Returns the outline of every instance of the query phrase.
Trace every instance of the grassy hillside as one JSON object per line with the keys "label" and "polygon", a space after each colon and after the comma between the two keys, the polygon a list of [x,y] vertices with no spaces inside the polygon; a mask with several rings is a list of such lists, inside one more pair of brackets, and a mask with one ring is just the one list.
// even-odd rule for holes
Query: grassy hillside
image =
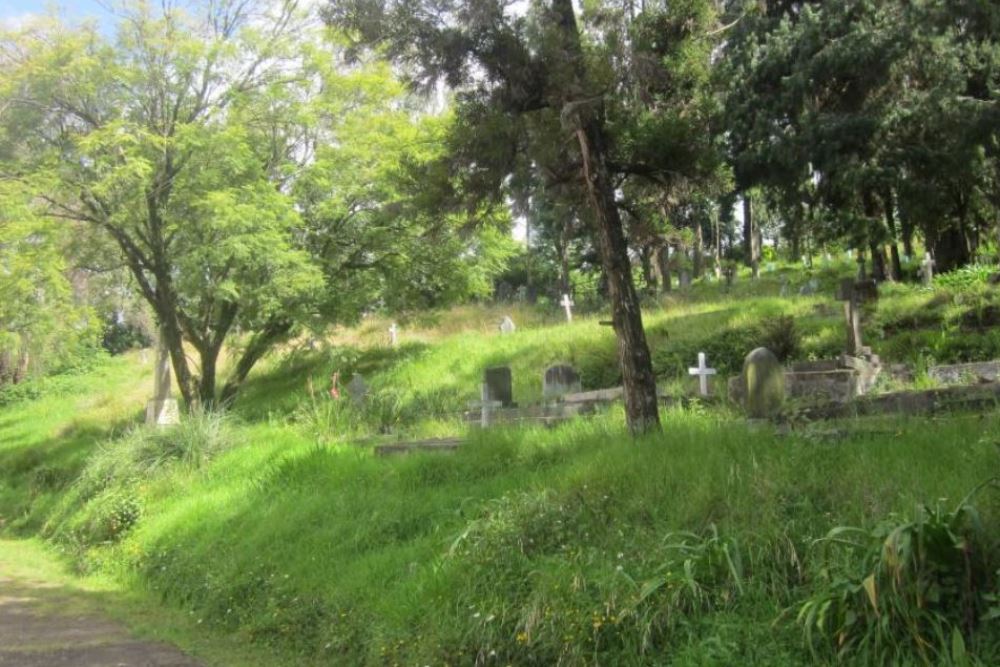
{"label": "grassy hillside", "polygon": [[[195,416],[179,429],[160,434],[136,427],[151,370],[134,356],[112,359],[92,373],[51,382],[40,397],[0,407],[0,520],[9,532],[45,535],[82,570],[109,574],[128,589],[152,591],[212,632],[235,634],[286,656],[288,664],[752,664],[881,663],[893,660],[956,664],[1000,662],[997,586],[1000,566],[1000,491],[987,485],[963,505],[965,495],[1000,471],[1000,429],[995,414],[812,425],[784,436],[765,426],[752,429],[726,411],[702,406],[667,412],[664,433],[635,442],[625,436],[618,410],[553,428],[507,428],[471,434],[470,444],[454,454],[377,459],[357,439],[375,434],[453,434],[462,429],[455,413],[477,395],[482,368],[508,362],[514,370],[516,400],[527,403],[541,395],[541,370],[552,361],[571,361],[581,370],[586,387],[616,383],[613,337],[596,312],[565,326],[555,308],[514,309],[519,332],[502,338],[493,331],[505,310],[468,307],[402,321],[402,346],[389,350],[383,338],[387,322],[375,319],[335,334],[317,350],[289,348],[260,369],[230,416]],[[697,286],[692,295],[651,306],[646,317],[659,376],[673,386],[700,348],[722,370],[735,370],[749,348],[783,333],[779,315],[790,315],[799,334],[794,357],[827,356],[841,347],[838,307],[827,296],[778,300],[776,275],[715,301],[718,286]],[[890,360],[947,360],[992,355],[995,333],[968,331],[963,344],[935,342],[993,297],[979,286],[943,286],[935,292],[903,287],[889,289],[868,329],[877,351]],[[325,399],[326,380],[333,370],[364,373],[374,391],[367,407]]]}

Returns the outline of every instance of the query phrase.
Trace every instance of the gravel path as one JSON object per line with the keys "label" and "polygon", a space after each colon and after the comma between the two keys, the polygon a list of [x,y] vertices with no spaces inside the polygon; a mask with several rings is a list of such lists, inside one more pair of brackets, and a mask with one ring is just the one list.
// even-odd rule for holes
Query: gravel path
{"label": "gravel path", "polygon": [[53,583],[4,572],[0,561],[0,667],[200,667],[198,663],[170,645],[137,640],[131,637],[125,627],[94,611],[96,601],[88,598],[88,593]]}

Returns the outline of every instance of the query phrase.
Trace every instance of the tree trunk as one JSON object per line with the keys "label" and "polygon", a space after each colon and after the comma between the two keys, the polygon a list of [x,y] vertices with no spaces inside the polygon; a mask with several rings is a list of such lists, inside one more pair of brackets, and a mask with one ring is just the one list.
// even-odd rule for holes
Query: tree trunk
{"label": "tree trunk", "polygon": [[902,271],[899,251],[898,246],[898,234],[895,213],[893,194],[891,189],[887,188],[882,192],[883,207],[885,220],[890,236],[890,279],[897,281],[902,280]]}
{"label": "tree trunk", "polygon": [[701,278],[703,267],[703,248],[704,242],[702,225],[696,221],[695,226],[692,273],[694,279]]}
{"label": "tree trunk", "polygon": [[671,273],[669,265],[669,246],[666,244],[659,244],[655,251],[655,261],[658,268],[660,279],[660,283],[662,292],[667,293],[671,291],[672,287],[672,282]]}
{"label": "tree trunk", "polygon": [[872,276],[875,281],[880,282],[884,282],[887,277],[886,261],[883,247],[877,243],[871,242],[869,246],[872,259]]}
{"label": "tree trunk", "polygon": [[583,170],[589,196],[595,211],[598,235],[598,244],[608,285],[612,309],[612,320],[617,337],[619,362],[621,366],[627,423],[630,432],[635,436],[660,428],[655,378],[649,350],[644,331],[638,297],[633,283],[629,258],[620,215],[614,200],[614,193],[605,158],[606,152],[602,127],[598,121],[590,119],[583,122],[577,131],[583,162]]}
{"label": "tree trunk", "polygon": [[215,406],[216,394],[217,362],[219,353],[219,349],[215,349],[207,349],[200,352],[201,371],[201,375],[199,383],[199,397],[202,408],[211,409]]}
{"label": "tree trunk", "polygon": [[752,204],[749,193],[745,192],[742,199],[743,215],[743,235],[744,257],[746,266],[753,267],[753,231]]}
{"label": "tree trunk", "polygon": [[293,325],[291,321],[277,319],[270,321],[251,339],[223,388],[220,396],[219,403],[222,407],[227,407],[231,404],[247,376],[254,366],[273,346],[284,338],[291,332]]}
{"label": "tree trunk", "polygon": [[561,294],[570,294],[571,290],[569,252],[569,236],[570,226],[566,223],[561,230],[557,251],[558,252],[560,275],[559,274],[560,287]]}
{"label": "tree trunk", "polygon": [[620,214],[615,201],[614,188],[606,160],[607,149],[603,123],[599,110],[593,108],[600,102],[589,97],[579,32],[572,0],[553,0],[552,8],[557,17],[560,33],[573,80],[569,82],[561,114],[572,127],[581,152],[583,176],[589,200],[594,212],[599,249],[612,307],[612,319],[617,338],[619,362],[621,367],[627,426],[634,436],[660,428],[657,393],[651,358],[644,331],[638,297],[633,281],[627,246]]}
{"label": "tree trunk", "polygon": [[657,282],[652,259],[654,250],[648,243],[640,246],[638,254],[639,254],[641,265],[645,290],[650,294],[655,294],[657,291]]}

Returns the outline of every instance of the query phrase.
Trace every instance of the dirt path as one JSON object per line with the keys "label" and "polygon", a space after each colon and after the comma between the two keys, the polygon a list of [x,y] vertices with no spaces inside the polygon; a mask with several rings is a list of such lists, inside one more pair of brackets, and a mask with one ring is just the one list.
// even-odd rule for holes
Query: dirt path
{"label": "dirt path", "polygon": [[73,587],[65,582],[46,579],[44,572],[38,576],[24,573],[24,567],[13,567],[0,558],[0,667],[200,667],[198,663],[170,645],[139,640],[132,637],[124,626],[100,613],[100,595]]}

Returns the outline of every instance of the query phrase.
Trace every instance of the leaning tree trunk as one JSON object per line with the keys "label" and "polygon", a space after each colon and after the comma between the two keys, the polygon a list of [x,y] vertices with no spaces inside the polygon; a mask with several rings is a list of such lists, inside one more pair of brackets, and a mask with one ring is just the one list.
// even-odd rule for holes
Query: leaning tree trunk
{"label": "leaning tree trunk", "polygon": [[619,362],[621,366],[627,423],[630,431],[634,436],[659,428],[659,418],[655,378],[650,354],[644,330],[638,296],[635,290],[623,227],[614,197],[613,186],[605,159],[606,152],[602,126],[595,118],[584,120],[576,132],[583,159],[583,171],[589,197],[596,214],[598,245],[606,277],[612,309],[612,321],[617,337]]}
{"label": "leaning tree trunk", "polygon": [[748,192],[743,195],[742,201],[743,213],[743,236],[744,258],[746,266],[752,267],[754,262],[753,245],[753,232],[752,203]]}
{"label": "leaning tree trunk", "polygon": [[630,432],[637,435],[660,428],[656,387],[651,358],[643,326],[639,301],[633,280],[624,229],[615,199],[615,190],[607,162],[607,145],[603,118],[596,107],[601,99],[589,97],[582,47],[572,0],[553,0],[552,9],[555,14],[568,67],[567,75],[572,77],[562,94],[562,118],[572,127],[582,157],[582,173],[589,201],[594,212],[597,241],[612,308],[612,320],[617,339],[618,355],[622,374],[627,424]]}
{"label": "leaning tree trunk", "polygon": [[704,244],[702,224],[696,221],[695,226],[692,273],[694,279],[701,278],[703,267],[703,248]]}

